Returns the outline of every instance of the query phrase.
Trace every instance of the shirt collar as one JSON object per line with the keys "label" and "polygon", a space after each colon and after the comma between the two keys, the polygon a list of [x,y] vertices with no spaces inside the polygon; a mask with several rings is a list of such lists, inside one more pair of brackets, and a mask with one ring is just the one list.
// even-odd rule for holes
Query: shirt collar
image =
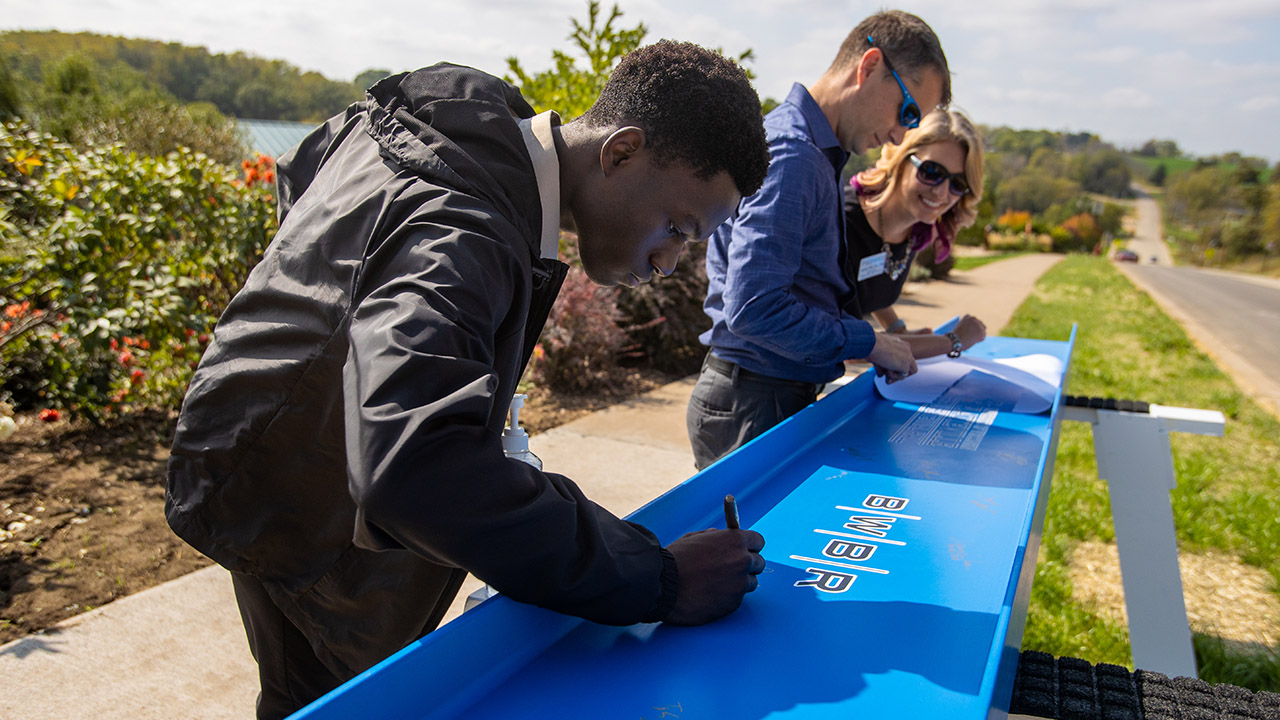
{"label": "shirt collar", "polygon": [[810,135],[816,146],[826,154],[837,168],[843,168],[850,155],[841,145],[825,114],[806,88],[801,83],[794,83],[786,101],[798,108],[808,127]]}
{"label": "shirt collar", "polygon": [[797,106],[808,125],[812,137],[816,145],[823,150],[837,148],[843,151],[831,125],[825,114],[806,88],[801,83],[795,83],[792,88],[787,98],[787,102]]}
{"label": "shirt collar", "polygon": [[540,240],[540,257],[544,259],[557,259],[559,246],[560,192],[559,165],[552,132],[552,122],[560,123],[559,116],[553,111],[547,111],[533,117],[520,120],[519,125],[533,165],[541,203],[542,221]]}

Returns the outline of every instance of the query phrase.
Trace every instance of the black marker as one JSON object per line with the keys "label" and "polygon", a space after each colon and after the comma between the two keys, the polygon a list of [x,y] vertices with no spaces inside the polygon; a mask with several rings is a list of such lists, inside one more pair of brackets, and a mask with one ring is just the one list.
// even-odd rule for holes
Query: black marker
{"label": "black marker", "polygon": [[731,494],[725,496],[724,503],[724,511],[727,529],[735,530],[740,529],[739,515],[735,498]]}

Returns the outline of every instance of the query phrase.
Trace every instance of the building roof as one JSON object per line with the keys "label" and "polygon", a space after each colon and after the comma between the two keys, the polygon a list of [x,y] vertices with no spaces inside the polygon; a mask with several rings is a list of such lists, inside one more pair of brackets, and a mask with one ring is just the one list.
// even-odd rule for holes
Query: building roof
{"label": "building roof", "polygon": [[316,123],[271,120],[237,119],[236,122],[244,135],[251,151],[277,158],[298,144],[304,137],[317,127]]}

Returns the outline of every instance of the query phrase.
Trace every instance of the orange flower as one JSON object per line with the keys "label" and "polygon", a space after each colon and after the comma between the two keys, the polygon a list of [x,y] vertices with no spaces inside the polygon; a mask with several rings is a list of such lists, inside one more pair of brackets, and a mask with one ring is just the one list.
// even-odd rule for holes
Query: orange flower
{"label": "orange flower", "polygon": [[60,412],[55,409],[46,409],[41,410],[39,413],[39,420],[46,422],[54,422],[60,419]]}

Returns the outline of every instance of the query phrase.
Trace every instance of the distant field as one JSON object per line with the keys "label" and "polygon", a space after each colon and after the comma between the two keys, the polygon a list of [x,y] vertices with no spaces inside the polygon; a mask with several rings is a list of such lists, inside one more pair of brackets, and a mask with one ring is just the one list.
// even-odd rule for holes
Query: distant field
{"label": "distant field", "polygon": [[[1130,160],[1139,168],[1140,180],[1146,181],[1158,165],[1165,164],[1167,176],[1172,177],[1180,173],[1186,172],[1195,168],[1197,160],[1193,158],[1156,158],[1130,155]],[[1268,168],[1261,171],[1260,182],[1269,182],[1272,169]],[[1233,171],[1237,165],[1233,163],[1223,163],[1219,167],[1228,172]]]}
{"label": "distant field", "polygon": [[1132,155],[1131,159],[1139,165],[1145,168],[1145,173],[1148,178],[1158,165],[1165,164],[1167,175],[1171,176],[1192,169],[1196,166],[1196,160],[1191,158],[1157,158]]}

